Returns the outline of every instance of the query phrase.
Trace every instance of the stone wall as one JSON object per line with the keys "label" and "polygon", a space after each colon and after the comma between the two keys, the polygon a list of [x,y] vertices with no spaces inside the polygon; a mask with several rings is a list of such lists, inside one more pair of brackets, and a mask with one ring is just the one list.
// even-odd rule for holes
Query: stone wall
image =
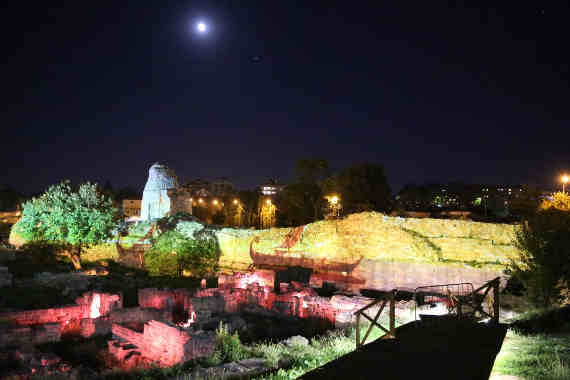
{"label": "stone wall", "polygon": [[94,318],[107,315],[113,310],[122,308],[121,296],[112,294],[104,293],[89,292],[76,299],[76,305],[70,305],[62,306],[46,309],[40,309],[0,313],[0,320],[5,321],[17,326],[33,326],[51,324],[57,324],[60,329],[60,334],[81,334],[82,329],[81,325],[81,321],[85,319]]}
{"label": "stone wall", "polygon": [[138,290],[138,303],[140,307],[145,308],[165,309],[182,310],[190,310],[192,293],[187,289],[166,289],[146,288]]}
{"label": "stone wall", "polygon": [[[144,326],[144,331],[140,333],[133,330],[117,324],[113,324],[112,329],[113,335],[134,345],[141,355],[150,359],[161,367],[168,367],[189,360],[199,357],[210,355],[213,351],[215,340],[214,335],[192,334],[177,327],[163,322],[153,320],[148,322]],[[115,348],[114,351],[120,351]]]}
{"label": "stone wall", "polygon": [[145,323],[151,320],[158,320],[171,322],[173,321],[172,310],[167,309],[163,310],[150,308],[133,307],[131,308],[124,308],[111,311],[109,315],[103,317],[82,319],[80,323],[80,335],[86,338],[94,336],[106,335],[111,332],[112,326],[114,324],[130,324],[134,323],[138,324]]}
{"label": "stone wall", "polygon": [[300,266],[314,269],[312,281],[320,282],[327,281],[339,284],[350,290],[365,288],[380,288],[386,290],[396,288],[414,288],[418,286],[451,282],[471,282],[476,287],[493,278],[501,275],[509,259],[516,259],[518,252],[512,242],[517,225],[483,223],[464,220],[402,218],[387,216],[373,211],[351,215],[339,220],[320,221],[296,228],[277,228],[253,231],[226,228],[215,232],[221,251],[220,268],[230,271],[245,271],[253,265],[259,269],[280,269],[274,267]]}

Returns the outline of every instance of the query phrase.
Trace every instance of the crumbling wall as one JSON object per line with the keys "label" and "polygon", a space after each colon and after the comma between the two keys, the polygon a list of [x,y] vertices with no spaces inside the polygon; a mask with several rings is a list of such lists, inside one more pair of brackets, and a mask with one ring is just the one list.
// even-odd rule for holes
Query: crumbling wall
{"label": "crumbling wall", "polygon": [[[0,334],[11,335],[11,330],[20,328],[23,326],[34,326],[33,330],[22,330],[24,335],[30,336],[31,342],[39,341],[35,337],[36,335],[41,336],[41,326],[46,326],[50,332],[54,325],[59,327],[59,335],[72,334],[83,334],[86,328],[84,320],[89,320],[108,315],[112,311],[122,308],[122,300],[120,295],[106,293],[88,292],[76,299],[76,305],[68,305],[45,309],[40,309],[0,313],[0,320],[10,323]],[[37,327],[39,333],[35,332]],[[94,324],[91,328],[95,329]]]}
{"label": "crumbling wall", "polygon": [[[142,356],[150,359],[162,367],[168,367],[197,357],[210,355],[213,351],[215,340],[214,336],[192,334],[177,327],[163,322],[153,320],[148,322],[144,326],[144,331],[140,333],[133,330],[113,323],[112,332],[115,336],[128,342],[135,346],[137,350]],[[113,350],[119,352],[118,346],[115,342]]]}
{"label": "crumbling wall", "polygon": [[147,288],[138,290],[138,305],[143,308],[168,309],[175,309],[189,311],[190,309],[192,293],[187,289],[166,289]]}

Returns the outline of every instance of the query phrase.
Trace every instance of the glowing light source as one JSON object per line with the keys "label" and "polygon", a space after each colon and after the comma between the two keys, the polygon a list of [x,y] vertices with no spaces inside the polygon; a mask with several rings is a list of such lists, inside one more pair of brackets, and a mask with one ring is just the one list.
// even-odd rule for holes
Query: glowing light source
{"label": "glowing light source", "polygon": [[218,200],[216,199],[214,199],[212,203],[214,204],[212,205],[218,205]]}
{"label": "glowing light source", "polygon": [[100,317],[100,310],[101,304],[100,295],[96,293],[94,293],[92,301],[90,307],[90,318],[96,318]]}
{"label": "glowing light source", "polygon": [[266,202],[266,204],[270,205],[271,204],[271,200],[269,199],[267,199]]}
{"label": "glowing light source", "polygon": [[565,185],[570,179],[570,177],[568,175],[564,174],[561,178],[562,184],[563,185],[562,192],[565,193]]}
{"label": "glowing light source", "polygon": [[233,202],[233,204],[238,204],[238,200],[236,199],[234,199]]}
{"label": "glowing light source", "polygon": [[205,33],[207,30],[208,29],[207,24],[202,21],[201,21],[197,23],[196,26],[197,31],[201,33]]}

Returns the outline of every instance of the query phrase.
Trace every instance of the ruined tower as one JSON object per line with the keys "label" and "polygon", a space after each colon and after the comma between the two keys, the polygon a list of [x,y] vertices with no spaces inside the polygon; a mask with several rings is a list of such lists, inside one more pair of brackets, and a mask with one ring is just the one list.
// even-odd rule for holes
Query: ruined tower
{"label": "ruined tower", "polygon": [[171,200],[169,194],[169,190],[175,190],[178,185],[176,176],[174,172],[166,166],[157,162],[150,167],[149,172],[149,176],[144,189],[141,208],[141,220],[148,220],[161,218],[171,212]]}

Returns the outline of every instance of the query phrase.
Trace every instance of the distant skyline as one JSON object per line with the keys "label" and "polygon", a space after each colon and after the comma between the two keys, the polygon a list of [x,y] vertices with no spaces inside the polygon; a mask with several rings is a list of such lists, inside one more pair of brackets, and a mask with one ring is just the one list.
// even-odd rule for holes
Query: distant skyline
{"label": "distant skyline", "polygon": [[[68,0],[33,4],[11,1],[3,11],[6,60],[3,69],[4,111],[0,115],[3,128],[0,155],[3,165],[0,181],[30,194],[62,180],[110,182],[116,187],[131,186],[142,190],[151,163],[165,162],[184,178],[228,177],[240,188],[252,188],[273,176],[286,183],[292,181],[297,158],[326,157],[337,171],[353,163],[368,162],[384,165],[393,193],[408,183],[476,183],[539,184],[557,189],[559,175],[570,170],[570,52],[565,47],[570,3],[488,4],[443,6],[432,3],[316,1],[309,2],[228,0],[103,2],[94,5]],[[196,21],[207,23],[207,33],[196,33]]]}

